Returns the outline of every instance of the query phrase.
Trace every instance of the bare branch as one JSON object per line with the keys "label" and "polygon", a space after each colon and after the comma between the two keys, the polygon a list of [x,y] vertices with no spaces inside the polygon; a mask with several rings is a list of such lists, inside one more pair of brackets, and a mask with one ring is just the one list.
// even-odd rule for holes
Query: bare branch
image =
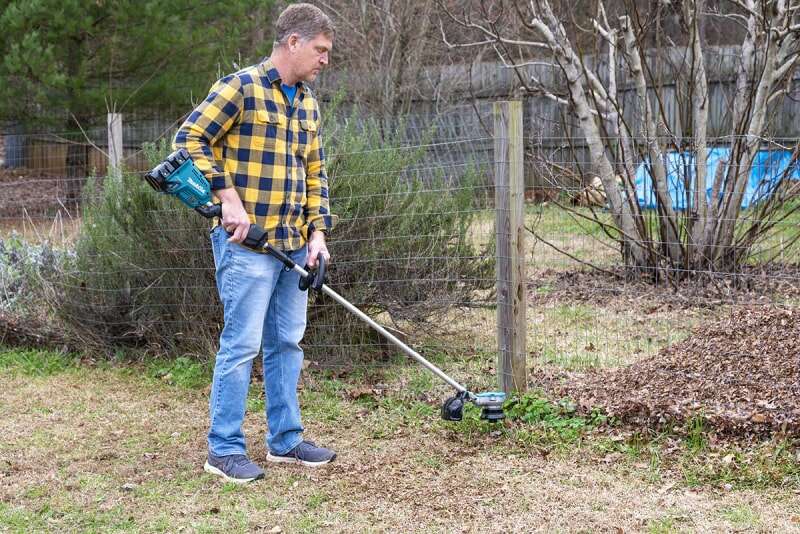
{"label": "bare branch", "polygon": [[591,262],[583,260],[561,248],[540,236],[534,229],[526,225],[525,224],[525,229],[532,234],[534,238],[558,252],[566,256],[579,263],[598,271],[612,276],[619,279],[623,278],[620,274],[600,267]]}

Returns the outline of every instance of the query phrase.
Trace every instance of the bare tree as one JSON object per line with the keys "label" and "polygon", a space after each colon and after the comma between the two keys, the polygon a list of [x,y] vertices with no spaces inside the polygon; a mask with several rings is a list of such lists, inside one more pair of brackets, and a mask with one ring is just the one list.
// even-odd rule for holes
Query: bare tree
{"label": "bare tree", "polygon": [[436,90],[436,80],[425,80],[424,66],[437,62],[447,54],[436,32],[436,5],[426,0],[393,1],[389,0],[324,0],[319,2],[320,6],[333,17],[340,31],[337,33],[333,59],[337,67],[331,76],[346,77],[340,85],[347,91],[349,101],[361,104],[381,116],[388,117],[410,111],[414,101],[425,95],[427,100]]}
{"label": "bare tree", "polygon": [[[439,2],[442,19],[463,28],[459,35],[441,28],[442,39],[451,48],[491,47],[506,67],[514,69],[526,93],[543,96],[561,104],[576,118],[589,152],[593,170],[602,181],[626,265],[662,276],[674,276],[694,270],[730,271],[746,260],[754,244],[793,210],[781,206],[789,193],[782,186],[745,216],[740,206],[758,150],[775,145],[767,139],[772,114],[790,88],[800,55],[800,0],[691,0],[646,3],[634,0],[613,3],[617,18],[610,17],[603,0],[596,1],[597,11],[588,25],[573,24],[569,32],[554,9],[562,3],[545,0],[511,1],[473,0],[457,11]],[[725,138],[730,155],[726,165],[720,163],[714,176],[709,176],[709,89],[706,54],[710,49],[703,31],[708,20],[721,20],[741,28],[729,129]],[[693,171],[683,176],[687,193],[685,209],[676,209],[671,198],[666,155],[671,151],[691,155]],[[648,163],[656,202],[657,225],[652,223],[639,204],[635,188],[636,168],[642,160]],[[671,120],[661,90],[667,82],[675,85],[683,96],[682,125],[680,131]],[[544,83],[540,77],[543,67],[559,71],[562,84]],[[586,41],[598,43],[592,53],[584,53],[577,43]],[[662,31],[666,19],[679,30],[671,35]],[[623,98],[622,84],[635,98]]]}

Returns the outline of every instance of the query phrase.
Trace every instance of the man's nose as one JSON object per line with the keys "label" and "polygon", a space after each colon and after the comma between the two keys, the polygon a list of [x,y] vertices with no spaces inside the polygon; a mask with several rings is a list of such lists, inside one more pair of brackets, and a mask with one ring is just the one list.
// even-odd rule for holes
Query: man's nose
{"label": "man's nose", "polygon": [[329,61],[329,57],[327,52],[326,52],[322,54],[320,58],[320,63],[323,65],[328,65]]}

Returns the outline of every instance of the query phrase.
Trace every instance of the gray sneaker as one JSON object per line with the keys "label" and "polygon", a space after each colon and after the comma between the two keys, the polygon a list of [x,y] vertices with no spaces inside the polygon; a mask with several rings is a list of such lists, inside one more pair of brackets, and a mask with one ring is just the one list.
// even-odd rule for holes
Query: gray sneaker
{"label": "gray sneaker", "polygon": [[332,462],[336,457],[336,453],[329,449],[316,446],[312,441],[303,441],[292,450],[282,455],[276,454],[270,451],[267,455],[267,460],[272,462],[285,463],[296,463],[310,467],[318,467]]}
{"label": "gray sneaker", "polygon": [[222,456],[215,456],[209,453],[208,458],[204,466],[204,470],[209,473],[219,476],[228,481],[242,484],[264,478],[265,474],[263,470],[245,455],[237,454]]}

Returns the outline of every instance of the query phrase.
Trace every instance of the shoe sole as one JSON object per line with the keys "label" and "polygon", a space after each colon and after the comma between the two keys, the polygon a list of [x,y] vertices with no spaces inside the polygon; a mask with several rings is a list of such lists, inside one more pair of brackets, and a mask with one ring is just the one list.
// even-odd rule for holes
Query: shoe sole
{"label": "shoe sole", "polygon": [[232,482],[238,484],[245,484],[257,480],[264,478],[264,473],[252,478],[237,478],[231,477],[227,475],[222,471],[206,462],[204,466],[204,471],[211,474],[221,477],[227,481]]}
{"label": "shoe sole", "polygon": [[320,467],[324,465],[328,464],[334,461],[336,457],[335,453],[330,459],[318,462],[313,462],[301,460],[297,458],[291,457],[279,456],[275,456],[268,452],[266,459],[271,462],[278,463],[284,463],[299,464],[308,467]]}

